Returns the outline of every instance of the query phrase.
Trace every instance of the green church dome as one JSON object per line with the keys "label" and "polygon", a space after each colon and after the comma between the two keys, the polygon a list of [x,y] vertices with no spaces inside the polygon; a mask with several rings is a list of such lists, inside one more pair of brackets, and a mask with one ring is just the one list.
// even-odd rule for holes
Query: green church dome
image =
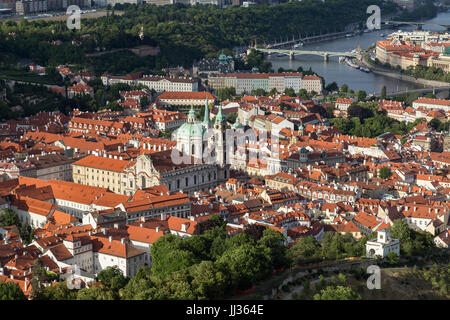
{"label": "green church dome", "polygon": [[185,122],[177,131],[177,135],[179,136],[192,137],[202,137],[207,129],[200,123],[189,123]]}
{"label": "green church dome", "polygon": [[238,117],[237,116],[235,123],[231,126],[234,128],[240,128],[244,126],[240,123],[240,122]]}
{"label": "green church dome", "polygon": [[450,46],[448,46],[444,51],[444,55],[446,56],[450,56]]}
{"label": "green church dome", "polygon": [[222,60],[227,60],[227,56],[224,54],[223,49],[221,53],[218,58],[218,59],[224,61]]}
{"label": "green church dome", "polygon": [[192,105],[191,108],[188,114],[188,118],[186,122],[178,129],[176,134],[177,136],[194,137],[202,137],[205,131],[206,131],[206,127],[201,123],[195,121],[195,111]]}

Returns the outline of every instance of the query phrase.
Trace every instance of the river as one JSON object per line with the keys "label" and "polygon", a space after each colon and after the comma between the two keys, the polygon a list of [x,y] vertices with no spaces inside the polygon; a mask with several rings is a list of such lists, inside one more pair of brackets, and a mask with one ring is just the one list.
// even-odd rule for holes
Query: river
{"label": "river", "polygon": [[[324,62],[322,56],[306,55],[296,55],[295,60],[291,61],[288,56],[278,57],[275,53],[265,58],[271,62],[274,70],[277,71],[281,67],[285,69],[292,69],[296,70],[300,65],[305,71],[311,67],[313,71],[325,78],[326,85],[336,80],[338,85],[347,84],[351,90],[365,90],[368,94],[375,93],[380,93],[383,86],[386,86],[388,93],[402,90],[423,88],[423,85],[402,81],[371,73],[366,73],[350,67],[343,63],[338,63],[338,57],[330,57],[328,62]],[[372,32],[366,33],[349,38],[344,38],[312,44],[306,44],[302,48],[306,50],[333,51],[350,51],[357,48],[359,44],[362,50],[380,40],[385,39],[386,35],[399,29],[404,30],[414,30],[415,26],[402,26],[396,29],[390,29],[376,30]],[[432,23],[450,23],[450,9],[446,12],[440,12],[435,18],[425,21]],[[438,26],[430,25],[424,25],[422,30],[441,31],[446,30]],[[384,37],[380,36],[384,33]]]}

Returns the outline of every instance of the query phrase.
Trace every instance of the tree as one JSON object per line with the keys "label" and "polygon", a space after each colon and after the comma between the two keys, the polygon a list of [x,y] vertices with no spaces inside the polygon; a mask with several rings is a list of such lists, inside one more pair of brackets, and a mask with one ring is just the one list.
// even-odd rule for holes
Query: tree
{"label": "tree", "polygon": [[327,114],[327,118],[329,119],[334,118],[334,110],[335,110],[334,106],[328,106],[326,109]]}
{"label": "tree", "polygon": [[192,300],[196,299],[194,291],[191,284],[191,277],[187,269],[183,269],[166,275],[157,281],[157,290],[154,297],[156,299],[164,299],[187,300]]}
{"label": "tree", "polygon": [[256,240],[258,240],[262,238],[264,231],[266,228],[266,227],[256,224],[248,224],[243,232],[249,236],[250,236]]}
{"label": "tree", "polygon": [[26,296],[25,296],[20,288],[16,283],[12,282],[0,282],[0,300],[27,300]]}
{"label": "tree", "polygon": [[217,267],[212,261],[203,261],[199,264],[195,265],[191,268],[189,272],[192,279],[191,285],[196,296],[196,300],[211,299],[218,299],[222,298],[226,289],[227,282],[226,281],[226,277]]}
{"label": "tree", "polygon": [[303,88],[304,89],[300,89],[298,95],[300,97],[303,99],[309,99],[309,96],[307,90]]}
{"label": "tree", "polygon": [[421,255],[425,254],[429,252],[431,248],[435,247],[433,237],[430,233],[421,231],[417,231],[410,229],[407,222],[403,220],[395,220],[393,224],[390,229],[391,231],[391,237],[394,238],[399,239],[401,244],[401,251],[403,255],[410,256],[417,255]]}
{"label": "tree", "polygon": [[365,101],[366,97],[367,97],[367,93],[366,92],[362,90],[358,90],[356,94],[357,96],[358,101]]}
{"label": "tree", "polygon": [[320,293],[314,295],[314,300],[360,300],[362,299],[360,295],[353,291],[350,287],[338,286],[327,286],[326,288],[320,291]]}
{"label": "tree", "polygon": [[242,245],[228,249],[223,254],[217,261],[220,270],[225,274],[229,276],[231,282],[230,284],[234,287],[236,286],[242,289],[247,289],[258,279],[269,270],[270,262],[270,250],[267,248],[246,244],[242,244]]}
{"label": "tree", "polygon": [[293,262],[297,264],[303,260],[309,258],[314,257],[320,254],[320,245],[314,237],[310,236],[304,236],[299,239],[296,244],[288,249],[287,255],[291,260]]}
{"label": "tree", "polygon": [[381,92],[381,99],[385,99],[387,98],[387,94],[386,90],[387,92],[386,86],[383,86]]}
{"label": "tree", "polygon": [[147,107],[148,107],[149,103],[148,95],[147,97],[145,94],[145,97],[144,95],[140,101],[140,105],[141,109],[143,109]]}
{"label": "tree", "polygon": [[380,178],[384,179],[388,179],[392,174],[392,172],[390,168],[386,166],[384,167],[379,170],[379,174]]}
{"label": "tree", "polygon": [[429,125],[434,129],[437,131],[442,127],[442,123],[439,119],[435,118],[432,118],[434,119],[430,120]]}
{"label": "tree", "polygon": [[61,75],[60,74],[56,69],[57,68],[51,67],[47,67],[45,71],[46,75],[56,84],[62,84],[63,80]]}
{"label": "tree", "polygon": [[4,213],[0,213],[0,227],[16,225],[16,226],[20,226],[20,223],[18,215],[10,209],[8,208],[2,209]]}
{"label": "tree", "polygon": [[350,105],[347,111],[349,117],[355,117],[359,118],[360,121],[362,121],[367,118],[371,117],[374,115],[372,111],[368,108],[362,107],[358,104],[352,103],[354,104]]}
{"label": "tree", "polygon": [[113,300],[117,299],[117,295],[109,288],[105,286],[101,285],[99,286],[94,286],[90,288],[86,288],[79,290],[77,296],[77,300]]}
{"label": "tree", "polygon": [[45,269],[44,270],[44,265],[42,261],[40,259],[36,259],[32,268],[32,278],[31,282],[32,288],[32,294],[34,299],[41,299],[44,289],[45,288],[44,283],[48,281],[48,276]]}
{"label": "tree", "polygon": [[203,234],[207,231],[213,229],[217,227],[222,227],[226,226],[226,222],[221,216],[214,214],[210,216],[208,220],[202,221],[198,223],[197,222],[196,228],[194,232],[194,235],[199,235]]}
{"label": "tree", "polygon": [[293,88],[286,88],[284,92],[285,95],[293,97],[295,96],[295,92]]}
{"label": "tree", "polygon": [[347,93],[349,89],[348,85],[347,84],[343,84],[340,88],[340,92],[343,93]]}
{"label": "tree", "polygon": [[153,260],[152,273],[155,275],[162,275],[186,268],[198,262],[194,254],[190,251],[183,249],[182,244],[183,239],[171,234],[160,237],[151,247],[151,252]]}
{"label": "tree", "polygon": [[138,270],[136,276],[131,278],[130,280],[124,288],[120,290],[121,299],[126,300],[147,300],[152,299],[157,291],[156,284],[151,278],[151,266],[141,266]]}
{"label": "tree", "polygon": [[393,251],[389,252],[386,256],[386,258],[389,262],[389,264],[393,265],[397,265],[399,261],[399,256]]}
{"label": "tree", "polygon": [[62,283],[58,283],[54,285],[49,286],[44,289],[41,296],[41,299],[46,300],[75,300],[77,297],[77,292],[76,290],[72,290],[68,288],[66,283],[64,282]]}
{"label": "tree", "polygon": [[113,291],[117,292],[127,284],[127,279],[123,276],[122,272],[119,268],[118,266],[111,266],[99,272],[98,277],[97,275],[98,280],[108,287],[112,289]]}
{"label": "tree", "polygon": [[272,88],[269,92],[269,96],[272,96],[277,94],[278,92],[276,88]]}
{"label": "tree", "polygon": [[258,244],[259,244],[270,250],[270,261],[272,269],[278,269],[286,266],[289,264],[289,260],[286,255],[287,247],[284,242],[285,242],[284,236],[279,232],[275,230],[268,228],[264,228],[262,237],[258,240]]}
{"label": "tree", "polygon": [[235,123],[237,116],[238,118],[238,113],[236,112],[232,112],[234,113],[228,113],[226,116],[226,120],[231,123]]}
{"label": "tree", "polygon": [[223,88],[219,89],[217,93],[219,98],[221,101],[229,99],[231,99],[236,95],[236,91],[234,87],[226,87],[228,88]]}
{"label": "tree", "polygon": [[339,89],[339,88],[336,82],[333,82],[329,84],[325,87],[325,91],[326,90],[331,93],[331,92],[338,91]]}
{"label": "tree", "polygon": [[251,95],[256,96],[264,96],[266,95],[266,91],[264,89],[260,88],[252,90],[251,91]]}

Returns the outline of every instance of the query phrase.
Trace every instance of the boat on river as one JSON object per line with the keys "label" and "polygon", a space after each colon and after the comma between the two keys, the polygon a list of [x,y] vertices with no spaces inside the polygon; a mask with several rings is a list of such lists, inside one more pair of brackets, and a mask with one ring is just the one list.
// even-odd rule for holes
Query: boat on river
{"label": "boat on river", "polygon": [[357,64],[353,63],[353,61],[347,58],[344,60],[347,65],[353,68],[358,69],[360,68]]}
{"label": "boat on river", "polygon": [[372,71],[369,69],[364,67],[360,67],[360,70],[367,73],[370,73]]}

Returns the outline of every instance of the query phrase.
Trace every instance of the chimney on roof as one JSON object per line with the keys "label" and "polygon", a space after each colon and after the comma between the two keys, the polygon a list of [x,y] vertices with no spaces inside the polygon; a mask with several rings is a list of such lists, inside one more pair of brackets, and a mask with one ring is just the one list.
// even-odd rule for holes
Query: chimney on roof
{"label": "chimney on roof", "polygon": [[0,275],[4,275],[4,269],[2,268],[0,268]]}
{"label": "chimney on roof", "polygon": [[140,228],[142,228],[144,227],[143,223],[140,223],[139,227],[140,225]]}
{"label": "chimney on roof", "polygon": [[112,240],[112,236],[109,236],[109,241],[111,244]]}
{"label": "chimney on roof", "polygon": [[14,279],[14,275],[12,273],[10,276],[10,279]]}
{"label": "chimney on roof", "polygon": [[105,236],[107,233],[107,232],[105,228],[102,228],[102,231]]}
{"label": "chimney on roof", "polygon": [[121,243],[124,244],[125,244],[125,240],[127,240],[125,238],[121,238]]}
{"label": "chimney on roof", "polygon": [[166,213],[161,213],[161,220],[164,221],[168,218],[167,217]]}

